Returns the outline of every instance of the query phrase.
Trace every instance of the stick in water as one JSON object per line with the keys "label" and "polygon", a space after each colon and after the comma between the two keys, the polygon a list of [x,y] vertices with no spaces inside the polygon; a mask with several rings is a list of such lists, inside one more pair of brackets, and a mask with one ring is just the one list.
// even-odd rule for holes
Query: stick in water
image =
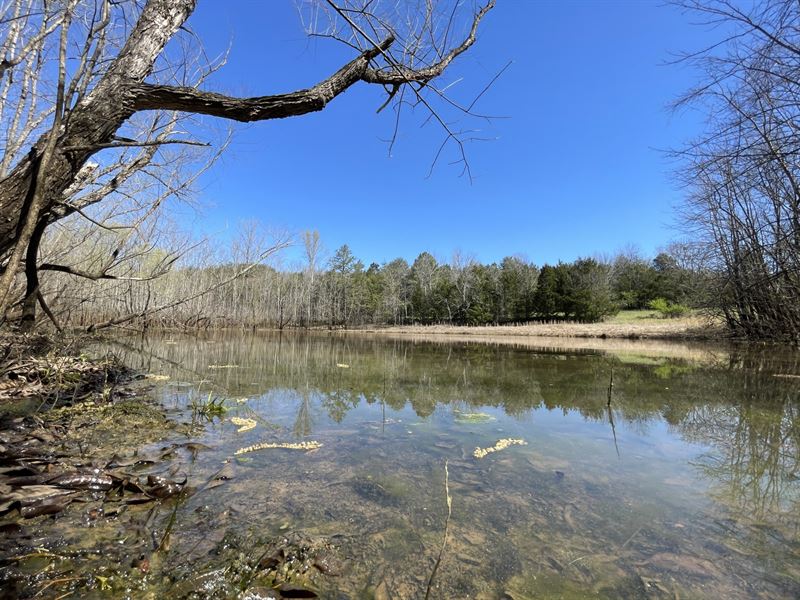
{"label": "stick in water", "polygon": [[424,599],[428,600],[432,587],[434,578],[438,569],[444,553],[447,542],[448,532],[451,515],[452,502],[449,490],[449,479],[448,462],[446,458],[445,463],[445,485],[447,509],[447,513],[444,530],[444,534],[438,557],[435,563],[429,579]]}

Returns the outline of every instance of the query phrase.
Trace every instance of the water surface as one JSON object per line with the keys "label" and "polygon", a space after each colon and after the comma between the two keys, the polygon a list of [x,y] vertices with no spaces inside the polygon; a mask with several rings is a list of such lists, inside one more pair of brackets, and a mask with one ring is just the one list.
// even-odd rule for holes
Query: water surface
{"label": "water surface", "polygon": [[[137,457],[158,451],[169,463],[152,468],[188,475],[191,494],[90,522],[65,515],[46,526],[59,532],[62,555],[93,557],[61,562],[50,578],[75,578],[78,595],[89,597],[275,597],[300,597],[312,590],[322,598],[512,598],[794,598],[800,596],[800,453],[800,356],[780,348],[705,350],[686,359],[601,351],[406,341],[354,336],[221,333],[189,337],[168,334],[119,340],[113,346],[133,368],[169,378],[154,389],[173,416],[187,424],[172,439],[137,451]],[[323,444],[317,451],[266,449],[237,455],[235,451],[261,442],[294,443],[305,441]],[[472,453],[507,438],[525,441],[478,459]],[[203,416],[201,406],[211,398],[224,401],[224,416]],[[255,420],[257,426],[241,433],[233,417]],[[43,578],[42,589],[59,589]]]}
{"label": "water surface", "polygon": [[[207,481],[228,461],[236,476],[225,484],[193,494],[176,511],[180,532],[165,563],[172,564],[175,591],[190,589],[185,572],[208,575],[207,588],[229,594],[233,583],[218,569],[235,555],[246,560],[266,541],[290,533],[329,541],[342,563],[333,575],[313,571],[303,581],[325,597],[423,598],[442,545],[447,510],[444,467],[447,462],[452,510],[445,547],[429,595],[440,598],[786,598],[800,595],[798,444],[800,440],[800,362],[793,352],[771,348],[720,352],[715,360],[703,362],[588,351],[518,348],[476,344],[422,343],[330,335],[217,335],[194,338],[167,336],[124,342],[125,359],[135,366],[171,378],[161,391],[165,404],[180,411],[212,396],[226,398],[226,417],[214,419],[198,438],[211,449],[198,453],[190,465],[192,480]],[[261,442],[305,441],[322,443],[314,452],[268,449],[235,456],[235,450]],[[475,447],[489,447],[505,437],[526,441],[476,460]],[[232,416],[255,419],[257,427],[240,434]]]}

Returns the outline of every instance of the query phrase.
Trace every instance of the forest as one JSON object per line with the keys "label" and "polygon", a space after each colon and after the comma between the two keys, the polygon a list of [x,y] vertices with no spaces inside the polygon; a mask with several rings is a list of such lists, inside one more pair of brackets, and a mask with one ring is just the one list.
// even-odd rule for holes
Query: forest
{"label": "forest", "polygon": [[441,261],[424,251],[410,265],[402,257],[383,264],[364,265],[345,244],[323,261],[320,256],[321,243],[317,231],[304,234],[305,263],[296,269],[278,268],[245,260],[257,252],[254,224],[248,226],[234,245],[238,261],[229,262],[217,257],[209,265],[181,266],[147,281],[153,259],[129,262],[130,279],[91,281],[62,274],[49,278],[47,291],[54,320],[61,324],[93,330],[119,320],[118,315],[136,316],[137,326],[187,329],[233,327],[255,328],[316,327],[340,328],[367,325],[440,324],[495,325],[558,320],[596,322],[623,309],[651,309],[665,316],[679,316],[704,305],[704,294],[711,276],[692,268],[679,244],[649,260],[630,250],[610,259],[586,258],[567,263],[538,266],[522,257],[506,257],[498,264],[482,264],[457,252],[449,261]]}

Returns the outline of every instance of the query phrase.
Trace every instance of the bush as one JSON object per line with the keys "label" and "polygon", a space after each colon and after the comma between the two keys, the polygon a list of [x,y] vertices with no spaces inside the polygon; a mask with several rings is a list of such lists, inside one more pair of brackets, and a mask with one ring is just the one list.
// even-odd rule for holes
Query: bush
{"label": "bush", "polygon": [[683,316],[689,313],[690,309],[684,305],[670,302],[663,298],[656,298],[648,303],[649,308],[658,312],[662,317],[669,318],[675,318]]}

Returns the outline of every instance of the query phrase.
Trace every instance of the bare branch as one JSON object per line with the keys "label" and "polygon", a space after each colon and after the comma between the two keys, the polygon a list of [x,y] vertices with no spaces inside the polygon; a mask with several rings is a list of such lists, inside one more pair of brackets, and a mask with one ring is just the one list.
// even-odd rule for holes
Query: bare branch
{"label": "bare branch", "polygon": [[[90,332],[122,324],[138,318],[143,318],[188,302],[205,295],[227,285],[232,282],[242,277],[259,265],[261,262],[255,262],[238,271],[233,275],[195,294],[162,305],[154,308],[118,317],[102,322],[93,324],[86,328]],[[261,253],[260,260],[264,260],[279,250],[288,246],[288,241],[274,246]]]}
{"label": "bare branch", "polygon": [[132,105],[137,110],[175,110],[215,116],[243,122],[247,122],[296,116],[322,110],[331,100],[362,79],[368,68],[369,62],[392,44],[394,39],[389,37],[374,48],[367,50],[328,78],[311,88],[286,94],[248,98],[237,98],[211,92],[204,92],[197,89],[149,84],[133,85],[130,91]]}
{"label": "bare branch", "polygon": [[147,141],[125,140],[97,144],[90,146],[65,146],[63,151],[80,151],[118,148],[133,147],[139,147],[160,146],[174,144],[205,147],[210,147],[211,144],[194,140],[155,140]]}

